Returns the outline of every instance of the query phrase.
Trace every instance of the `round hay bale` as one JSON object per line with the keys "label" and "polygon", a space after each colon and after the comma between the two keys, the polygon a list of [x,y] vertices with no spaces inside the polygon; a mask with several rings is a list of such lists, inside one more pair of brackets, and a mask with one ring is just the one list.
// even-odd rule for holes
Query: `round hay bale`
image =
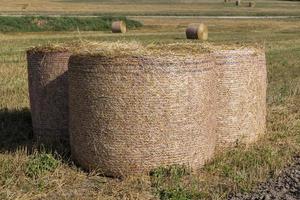
{"label": "round hay bale", "polygon": [[241,5],[241,1],[239,0],[236,1],[236,6],[240,6]]}
{"label": "round hay bale", "polygon": [[187,39],[194,39],[207,40],[208,38],[208,30],[207,26],[203,23],[199,23],[201,24],[197,24],[189,25],[187,29],[186,30],[186,35]]}
{"label": "round hay bale", "polygon": [[114,21],[112,24],[112,32],[115,33],[126,33],[127,29],[126,24],[124,21]]}
{"label": "round hay bale", "polygon": [[251,7],[255,7],[255,2],[249,2],[248,6]]}
{"label": "round hay bale", "polygon": [[218,116],[217,133],[218,137],[217,146],[217,150],[226,147],[234,146],[238,144],[248,144],[254,141],[265,132],[266,116],[266,97],[267,79],[265,55],[264,51],[250,48],[242,48],[244,49],[232,50],[224,50],[216,51],[215,54],[219,71],[218,92]]}
{"label": "round hay bale", "polygon": [[68,83],[67,78],[68,62],[70,54],[67,50],[61,49],[54,49],[50,50],[46,48],[45,49],[39,48],[41,49],[32,49],[27,51],[28,71],[29,92],[32,120],[34,135],[38,142],[48,145],[55,145],[57,142],[62,143],[68,142]]}
{"label": "round hay bale", "polygon": [[187,50],[183,56],[150,54],[144,55],[118,55],[79,54],[71,56],[69,67],[70,119],[71,150],[73,159],[84,168],[89,170],[96,169],[108,176],[120,177],[137,173],[147,173],[153,168],[175,164],[184,164],[196,169],[213,156],[216,138],[215,131],[215,98],[216,81],[215,60],[207,53],[191,56]]}

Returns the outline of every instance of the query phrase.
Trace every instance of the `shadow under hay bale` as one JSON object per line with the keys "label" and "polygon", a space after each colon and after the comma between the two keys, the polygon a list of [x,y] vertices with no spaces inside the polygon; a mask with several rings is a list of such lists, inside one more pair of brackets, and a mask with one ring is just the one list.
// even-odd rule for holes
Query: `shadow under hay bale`
{"label": "shadow under hay bale", "polygon": [[235,2],[236,6],[240,6],[241,5],[241,1],[239,0],[238,0]]}
{"label": "shadow under hay bale", "polygon": [[68,61],[71,54],[64,49],[50,50],[46,48],[44,49],[32,49],[27,51],[28,71],[29,91],[33,130],[34,136],[38,143],[51,146],[57,146],[58,143],[62,143],[68,146],[68,82],[67,77]]}
{"label": "shadow under hay bale", "polygon": [[216,51],[215,54],[217,61],[219,74],[218,93],[218,116],[217,133],[218,135],[217,148],[220,149],[238,144],[247,144],[256,140],[259,136],[265,132],[266,114],[266,96],[267,78],[265,54],[262,50],[247,48],[235,50],[224,50]]}
{"label": "shadow under hay bale", "polygon": [[202,23],[198,24],[193,24],[189,25],[187,29],[186,30],[186,35],[187,39],[194,39],[207,40],[208,38],[208,29],[206,25]]}
{"label": "shadow under hay bale", "polygon": [[127,29],[126,24],[124,21],[116,21],[112,23],[112,33],[126,33]]}
{"label": "shadow under hay bale", "polygon": [[30,149],[32,138],[32,126],[31,117],[29,109],[25,108],[21,108],[23,109],[16,109],[12,110],[6,109],[0,109],[0,151],[1,153],[8,152],[13,152],[19,149],[26,148]]}
{"label": "shadow under hay bale", "polygon": [[215,125],[216,75],[214,60],[208,53],[193,55],[186,51],[183,56],[170,55],[117,55],[111,56],[95,54],[80,54],[71,56],[69,66],[70,139],[73,159],[84,168],[89,170],[96,169],[108,176],[120,177],[137,173],[147,173],[153,168],[175,164],[184,164],[196,169],[213,156],[216,138],[215,131]]}

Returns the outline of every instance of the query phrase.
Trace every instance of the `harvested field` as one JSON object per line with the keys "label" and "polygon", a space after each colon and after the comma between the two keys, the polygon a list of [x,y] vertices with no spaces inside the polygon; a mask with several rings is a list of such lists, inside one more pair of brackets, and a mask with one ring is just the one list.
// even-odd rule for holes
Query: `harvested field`
{"label": "harvested field", "polygon": [[13,0],[1,0],[0,2],[1,6],[0,11],[3,14],[48,14],[52,15],[58,14],[67,15],[108,15],[166,15],[164,16],[173,15],[206,15],[210,16],[219,15],[231,15],[235,16],[240,15],[249,16],[260,16],[273,15],[280,16],[282,15],[289,16],[293,15],[300,16],[299,7],[300,9],[300,3],[296,1],[258,0],[256,0],[256,4],[255,8],[249,8],[246,3],[238,8],[236,8],[234,0],[225,4],[222,0],[193,0],[185,1],[179,0],[147,1],[125,0],[127,1],[117,0],[109,1],[97,0],[85,2],[74,0],[62,0],[58,1],[48,0],[40,1],[42,0],[20,0],[17,2]]}
{"label": "harvested field", "polygon": [[159,168],[153,171],[150,176],[130,177],[123,180],[106,178],[92,172],[88,173],[82,170],[72,163],[68,156],[49,151],[28,148],[32,141],[32,130],[29,106],[26,59],[25,50],[35,45],[71,41],[79,41],[87,39],[95,41],[109,41],[113,40],[128,41],[136,40],[148,44],[186,42],[185,31],[187,24],[197,21],[186,19],[163,19],[155,21],[157,19],[144,19],[145,25],[140,31],[135,30],[125,35],[114,35],[107,32],[74,32],[14,33],[0,34],[0,95],[0,199],[82,199],[82,193],[85,199],[207,199],[225,199],[233,194],[248,192],[270,178],[275,178],[283,168],[293,162],[294,155],[299,155],[300,151],[299,135],[300,127],[299,123],[300,113],[299,107],[300,101],[300,71],[299,67],[300,47],[299,33],[300,25],[299,19],[274,20],[208,20],[204,22],[209,24],[210,36],[209,42],[213,44],[224,44],[241,43],[245,44],[264,43],[266,48],[266,58],[268,70],[267,113],[267,134],[253,145],[247,147],[239,146],[225,153],[219,155],[202,169],[193,173],[181,166],[175,166],[168,168]]}

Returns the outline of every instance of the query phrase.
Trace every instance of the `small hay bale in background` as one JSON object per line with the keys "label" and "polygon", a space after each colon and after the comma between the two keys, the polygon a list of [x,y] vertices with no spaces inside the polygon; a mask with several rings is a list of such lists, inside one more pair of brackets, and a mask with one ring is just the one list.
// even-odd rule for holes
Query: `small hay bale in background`
{"label": "small hay bale in background", "polygon": [[53,49],[46,47],[44,48],[35,48],[27,51],[28,73],[30,103],[34,136],[38,143],[53,146],[57,145],[58,143],[63,144],[68,143],[68,82],[67,77],[68,61],[71,54],[65,49],[61,48]]}
{"label": "small hay bale in background", "polygon": [[242,48],[244,49],[232,50],[221,50],[214,52],[217,60],[219,74],[218,93],[218,120],[217,131],[218,139],[216,148],[220,150],[226,147],[234,146],[237,144],[248,144],[257,140],[257,138],[265,132],[266,114],[266,96],[267,78],[265,54],[263,50],[252,48]]}
{"label": "small hay bale in background", "polygon": [[[115,46],[119,52],[115,55],[109,55],[105,52],[92,54],[80,54],[71,56],[69,64],[70,121],[71,149],[73,159],[85,169],[96,169],[108,176],[125,176],[140,173],[147,173],[153,168],[175,164],[184,164],[194,168],[199,168],[209,159],[213,156],[216,139],[215,130],[216,126],[215,121],[216,77],[215,62],[208,52],[200,54],[197,50],[194,56],[190,50],[184,50],[177,44],[169,48],[154,47],[146,49],[146,53],[135,45],[132,50],[120,52],[118,45],[122,48],[127,44],[120,44]],[[101,46],[97,48],[113,52],[116,50]],[[172,48],[179,48],[182,54],[176,57],[176,51]]]}
{"label": "small hay bale in background", "polygon": [[255,7],[255,2],[249,2],[248,6],[251,7]]}
{"label": "small hay bale in background", "polygon": [[126,24],[124,21],[114,21],[112,24],[112,32],[115,33],[126,33],[127,29]]}
{"label": "small hay bale in background", "polygon": [[240,6],[241,4],[241,0],[236,0],[236,6]]}
{"label": "small hay bale in background", "polygon": [[208,30],[207,26],[203,23],[199,23],[201,24],[193,24],[189,25],[187,29],[186,30],[186,35],[187,39],[194,39],[207,40],[208,38]]}

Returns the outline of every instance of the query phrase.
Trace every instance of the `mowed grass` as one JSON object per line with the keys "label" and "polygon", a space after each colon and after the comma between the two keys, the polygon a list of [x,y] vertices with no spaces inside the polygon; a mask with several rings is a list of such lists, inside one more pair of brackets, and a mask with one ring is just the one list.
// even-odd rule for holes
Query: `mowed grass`
{"label": "mowed grass", "polygon": [[294,1],[262,0],[256,0],[256,6],[253,8],[249,8],[248,5],[249,1],[242,1],[242,5],[239,7],[235,7],[235,0],[232,1],[225,4],[223,0],[191,0],[187,1],[179,0],[154,0],[156,1],[148,0],[144,0],[140,1],[136,0],[87,0],[89,1],[81,0],[59,0],[55,1],[51,0],[21,0],[17,1],[11,0],[0,0],[0,13],[5,14],[56,14],[103,15],[185,15],[250,15],[254,16],[277,15],[293,15],[300,16],[300,1]]}
{"label": "mowed grass", "polygon": [[58,32],[36,33],[9,33],[0,35],[0,153],[0,199],[182,199],[226,199],[230,194],[249,191],[261,182],[278,174],[282,168],[292,162],[293,156],[300,155],[300,41],[299,33],[300,20],[206,20],[210,30],[209,42],[218,44],[245,43],[243,44],[265,43],[268,69],[268,98],[267,134],[256,143],[249,147],[240,146],[218,155],[202,169],[196,172],[192,172],[184,166],[173,166],[169,168],[160,168],[155,170],[148,176],[127,177],[123,180],[102,177],[95,172],[89,173],[83,171],[71,162],[70,157],[45,149],[32,147],[32,131],[29,107],[25,50],[34,45],[52,42],[61,42],[86,39],[95,41],[136,40],[146,43],[165,42],[185,42],[184,28],[190,21],[194,23],[195,19],[167,19],[157,20],[149,18],[143,21],[145,26],[138,30],[132,31],[125,35],[113,34],[106,32]]}

